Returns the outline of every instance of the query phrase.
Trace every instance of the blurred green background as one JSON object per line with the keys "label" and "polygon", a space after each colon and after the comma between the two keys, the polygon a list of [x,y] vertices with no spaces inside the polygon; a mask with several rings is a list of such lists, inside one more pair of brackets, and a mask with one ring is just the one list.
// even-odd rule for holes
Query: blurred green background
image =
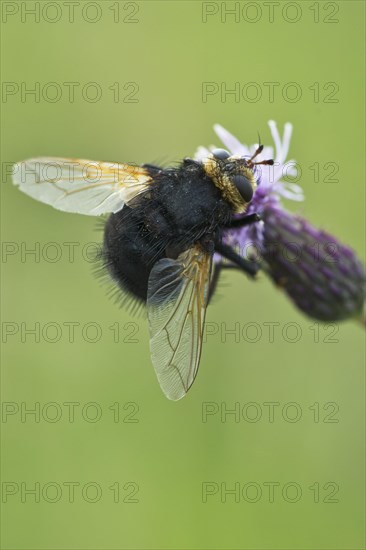
{"label": "blurred green background", "polygon": [[[2,238],[4,242],[2,306],[3,329],[2,506],[2,548],[17,549],[237,548],[276,549],[364,549],[364,332],[353,321],[334,328],[306,320],[264,277],[255,285],[236,272],[224,276],[217,300],[208,309],[207,321],[215,335],[206,336],[199,375],[188,396],[177,404],[164,398],[150,363],[146,319],[132,316],[109,300],[93,274],[89,243],[101,241],[102,235],[94,218],[62,213],[32,200],[15,189],[6,175],[8,164],[28,157],[46,155],[135,162],[174,161],[193,153],[197,145],[215,143],[212,125],[218,121],[246,143],[256,142],[258,130],[264,143],[271,142],[267,121],[275,118],[281,131],[286,120],[295,124],[289,157],[300,162],[306,203],[288,205],[353,247],[364,260],[364,87],[361,78],[364,62],[364,2],[275,2],[273,20],[267,2],[102,2],[76,2],[72,23],[67,2],[40,2],[39,21],[28,12],[36,3],[2,2],[2,79],[6,84],[2,107]],[[252,81],[263,95],[256,101],[215,94],[202,101],[202,85],[208,81],[232,89],[237,81],[242,89]],[[288,82],[296,82],[302,97],[296,102],[286,101],[282,93]],[[223,334],[237,323],[244,332],[254,322],[246,338]],[[328,182],[329,161],[339,164],[338,181]],[[21,89],[39,86],[40,96],[21,95]],[[272,343],[266,323],[279,323]],[[102,97],[91,103],[95,89],[84,85],[95,82]],[[39,418],[25,414],[24,408],[40,407]],[[291,327],[300,327],[300,338],[292,344]],[[39,323],[39,339],[24,332]],[[273,101],[268,95],[268,82],[277,82]],[[314,181],[313,162],[320,163],[319,182]],[[39,499],[25,492],[39,483]],[[269,402],[276,402],[273,422],[269,421]],[[69,101],[70,81],[75,83],[75,101]],[[223,495],[237,484],[241,495]],[[240,416],[225,415],[225,408],[239,410]],[[69,498],[70,482],[76,482],[74,499]],[[270,500],[268,482],[278,484]],[[76,332],[72,342],[67,334],[72,323]],[[258,325],[263,333],[257,342],[253,341]],[[36,255],[24,255],[24,249],[36,248]],[[72,423],[68,414],[73,402],[75,415]],[[52,103],[55,90],[61,90],[61,97]],[[68,255],[71,245],[76,253],[73,262]],[[240,6],[236,16],[224,12]],[[206,486],[214,494],[202,498]],[[291,322],[288,339],[282,334]],[[117,83],[121,93],[115,103]]]}

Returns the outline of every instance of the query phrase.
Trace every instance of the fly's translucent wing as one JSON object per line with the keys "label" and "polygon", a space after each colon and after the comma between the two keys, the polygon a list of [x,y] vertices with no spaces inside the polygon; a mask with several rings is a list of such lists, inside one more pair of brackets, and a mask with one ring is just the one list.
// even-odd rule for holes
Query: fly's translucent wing
{"label": "fly's translucent wing", "polygon": [[211,272],[212,256],[202,250],[198,245],[181,254],[176,260],[170,259],[163,259],[157,262],[153,268],[149,277],[147,306],[150,334],[150,347],[153,364],[161,387],[166,396],[172,400],[179,400],[185,395],[195,379],[199,364]]}
{"label": "fly's translucent wing", "polygon": [[23,192],[35,199],[50,205],[57,209],[64,211],[89,215],[98,215],[118,211],[138,194],[145,190],[152,180],[144,167],[108,162],[100,162],[81,159],[41,157],[22,161],[13,166],[13,183],[19,187]]}

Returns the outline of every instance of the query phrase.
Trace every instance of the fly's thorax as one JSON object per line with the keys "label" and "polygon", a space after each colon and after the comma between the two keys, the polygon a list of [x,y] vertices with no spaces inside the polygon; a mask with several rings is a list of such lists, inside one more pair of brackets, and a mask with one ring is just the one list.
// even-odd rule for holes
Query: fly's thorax
{"label": "fly's thorax", "polygon": [[242,157],[234,155],[224,158],[220,158],[220,151],[219,149],[216,156],[214,152],[203,160],[202,164],[206,174],[220,191],[224,200],[230,204],[234,213],[244,213],[252,199],[255,190],[257,185],[253,170],[247,165],[246,160]]}
{"label": "fly's thorax", "polygon": [[[176,168],[163,170],[155,179],[151,189],[151,199],[144,215],[144,219],[149,219],[148,225],[159,234],[163,233],[171,238],[176,237],[177,241],[192,239],[194,243],[205,233],[215,231],[217,227],[228,222],[231,217],[232,211],[228,202],[223,199],[222,194],[207,175],[201,163],[190,159],[184,159],[181,165]],[[166,223],[157,225],[154,221],[163,216]]]}

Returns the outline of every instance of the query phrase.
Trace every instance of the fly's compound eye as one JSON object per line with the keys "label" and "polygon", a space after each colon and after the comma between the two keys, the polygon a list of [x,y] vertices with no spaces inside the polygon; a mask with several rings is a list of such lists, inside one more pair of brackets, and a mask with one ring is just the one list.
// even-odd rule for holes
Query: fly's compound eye
{"label": "fly's compound eye", "polygon": [[234,175],[231,180],[236,187],[242,197],[246,203],[248,203],[252,200],[253,194],[254,193],[252,185],[248,179],[245,176],[241,175]]}
{"label": "fly's compound eye", "polygon": [[213,156],[217,159],[220,160],[224,160],[228,159],[231,155],[229,152],[223,149],[214,149],[212,152]]}

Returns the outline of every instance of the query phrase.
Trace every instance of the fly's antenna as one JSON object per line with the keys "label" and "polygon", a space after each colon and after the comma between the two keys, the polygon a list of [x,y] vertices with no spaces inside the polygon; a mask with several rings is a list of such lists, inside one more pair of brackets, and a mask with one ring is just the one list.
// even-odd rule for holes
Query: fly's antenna
{"label": "fly's antenna", "polygon": [[259,162],[251,163],[251,165],[249,166],[266,165],[274,165],[274,160],[272,159],[267,159]]}
{"label": "fly's antenna", "polygon": [[254,159],[261,153],[262,153],[264,147],[261,143],[261,139],[258,131],[258,141],[259,145],[258,147],[252,156],[247,162],[247,164],[250,168],[257,165],[273,165],[275,160],[271,159],[265,160],[258,162],[253,162]]}
{"label": "fly's antenna", "polygon": [[248,161],[248,163],[253,164],[255,163],[251,162],[262,152],[264,147],[263,145],[259,145],[255,152],[252,156]]}

